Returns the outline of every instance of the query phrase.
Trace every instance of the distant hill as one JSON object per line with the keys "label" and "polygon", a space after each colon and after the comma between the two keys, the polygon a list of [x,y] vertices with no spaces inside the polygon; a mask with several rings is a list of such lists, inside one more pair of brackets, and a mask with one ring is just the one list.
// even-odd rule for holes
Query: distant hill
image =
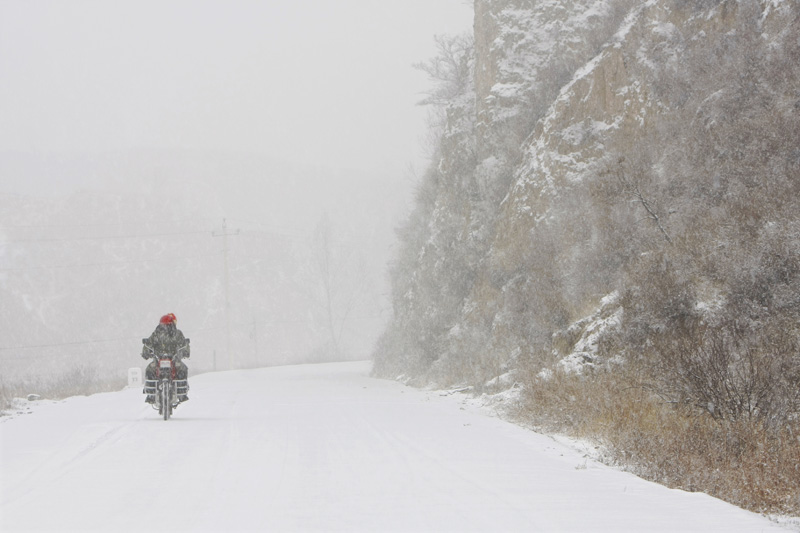
{"label": "distant hill", "polygon": [[[0,172],[4,177],[0,200],[0,289],[2,293],[0,359],[6,384],[22,379],[54,379],[79,367],[96,367],[103,376],[125,377],[128,367],[139,365],[140,338],[149,335],[163,313],[176,312],[180,326],[193,343],[192,363],[197,371],[232,366],[244,367],[313,360],[366,358],[386,320],[385,273],[395,226],[405,209],[405,185],[382,177],[316,167],[301,168],[250,154],[141,151],[67,156],[13,153],[0,153]],[[222,227],[227,219],[228,287],[231,357],[228,351]],[[329,273],[320,274],[317,257],[324,252],[330,256]],[[322,227],[328,234],[323,250],[317,236]],[[329,336],[339,338],[334,354]]]}

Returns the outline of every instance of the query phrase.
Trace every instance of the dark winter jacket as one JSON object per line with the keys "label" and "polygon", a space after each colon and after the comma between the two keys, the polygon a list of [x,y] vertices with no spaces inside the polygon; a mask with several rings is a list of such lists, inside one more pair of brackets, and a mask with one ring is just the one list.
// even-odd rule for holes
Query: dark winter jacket
{"label": "dark winter jacket", "polygon": [[[152,347],[156,354],[166,353],[175,354],[177,350],[187,344],[187,342],[182,332],[173,324],[159,324],[149,338],[144,341],[145,346]],[[183,355],[186,359],[189,355],[188,350],[185,350]]]}

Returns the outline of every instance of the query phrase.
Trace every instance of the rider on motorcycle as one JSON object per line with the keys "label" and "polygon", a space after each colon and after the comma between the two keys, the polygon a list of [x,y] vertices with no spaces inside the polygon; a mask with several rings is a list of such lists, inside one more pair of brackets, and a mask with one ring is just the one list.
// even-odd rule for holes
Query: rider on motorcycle
{"label": "rider on motorcycle", "polygon": [[[187,343],[183,334],[177,327],[177,320],[174,314],[170,313],[161,317],[160,322],[148,339],[145,340],[141,356],[146,360],[154,354],[150,351],[151,347],[156,354],[163,353],[175,354],[179,348],[184,347]],[[176,379],[185,380],[188,376],[188,367],[181,361],[175,360]],[[156,373],[157,357],[147,366],[145,374],[146,380],[156,380]],[[146,403],[154,403],[155,396],[147,394]],[[180,402],[187,401],[189,397],[185,394],[177,396]],[[184,358],[189,358],[188,351]]]}

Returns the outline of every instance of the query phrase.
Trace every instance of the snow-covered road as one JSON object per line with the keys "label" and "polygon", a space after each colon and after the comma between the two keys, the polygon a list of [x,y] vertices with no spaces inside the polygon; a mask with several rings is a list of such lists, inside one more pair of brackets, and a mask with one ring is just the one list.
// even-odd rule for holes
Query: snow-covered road
{"label": "snow-covered road", "polygon": [[191,401],[177,410],[172,420],[164,422],[144,402],[139,389],[36,404],[32,413],[0,418],[0,531],[47,530],[237,531],[586,531],[752,532],[781,530],[767,520],[704,495],[671,490],[597,464],[552,439],[488,416],[455,396],[416,390],[394,382],[368,378],[369,363],[340,363],[206,374],[191,378]]}

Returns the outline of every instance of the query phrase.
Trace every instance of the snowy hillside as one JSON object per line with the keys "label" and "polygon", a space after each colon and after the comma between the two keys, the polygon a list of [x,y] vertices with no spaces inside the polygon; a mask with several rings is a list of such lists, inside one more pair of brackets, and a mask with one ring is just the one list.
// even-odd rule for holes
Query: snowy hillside
{"label": "snowy hillside", "polygon": [[503,531],[625,532],[658,531],[749,533],[781,530],[765,519],[704,495],[670,490],[597,464],[577,449],[490,417],[458,396],[412,389],[397,383],[367,378],[370,364],[361,362],[288,367],[207,374],[191,378],[191,399],[166,423],[144,404],[139,389],[21,406],[13,417],[0,419],[0,530],[5,531],[35,530],[128,531]]}

